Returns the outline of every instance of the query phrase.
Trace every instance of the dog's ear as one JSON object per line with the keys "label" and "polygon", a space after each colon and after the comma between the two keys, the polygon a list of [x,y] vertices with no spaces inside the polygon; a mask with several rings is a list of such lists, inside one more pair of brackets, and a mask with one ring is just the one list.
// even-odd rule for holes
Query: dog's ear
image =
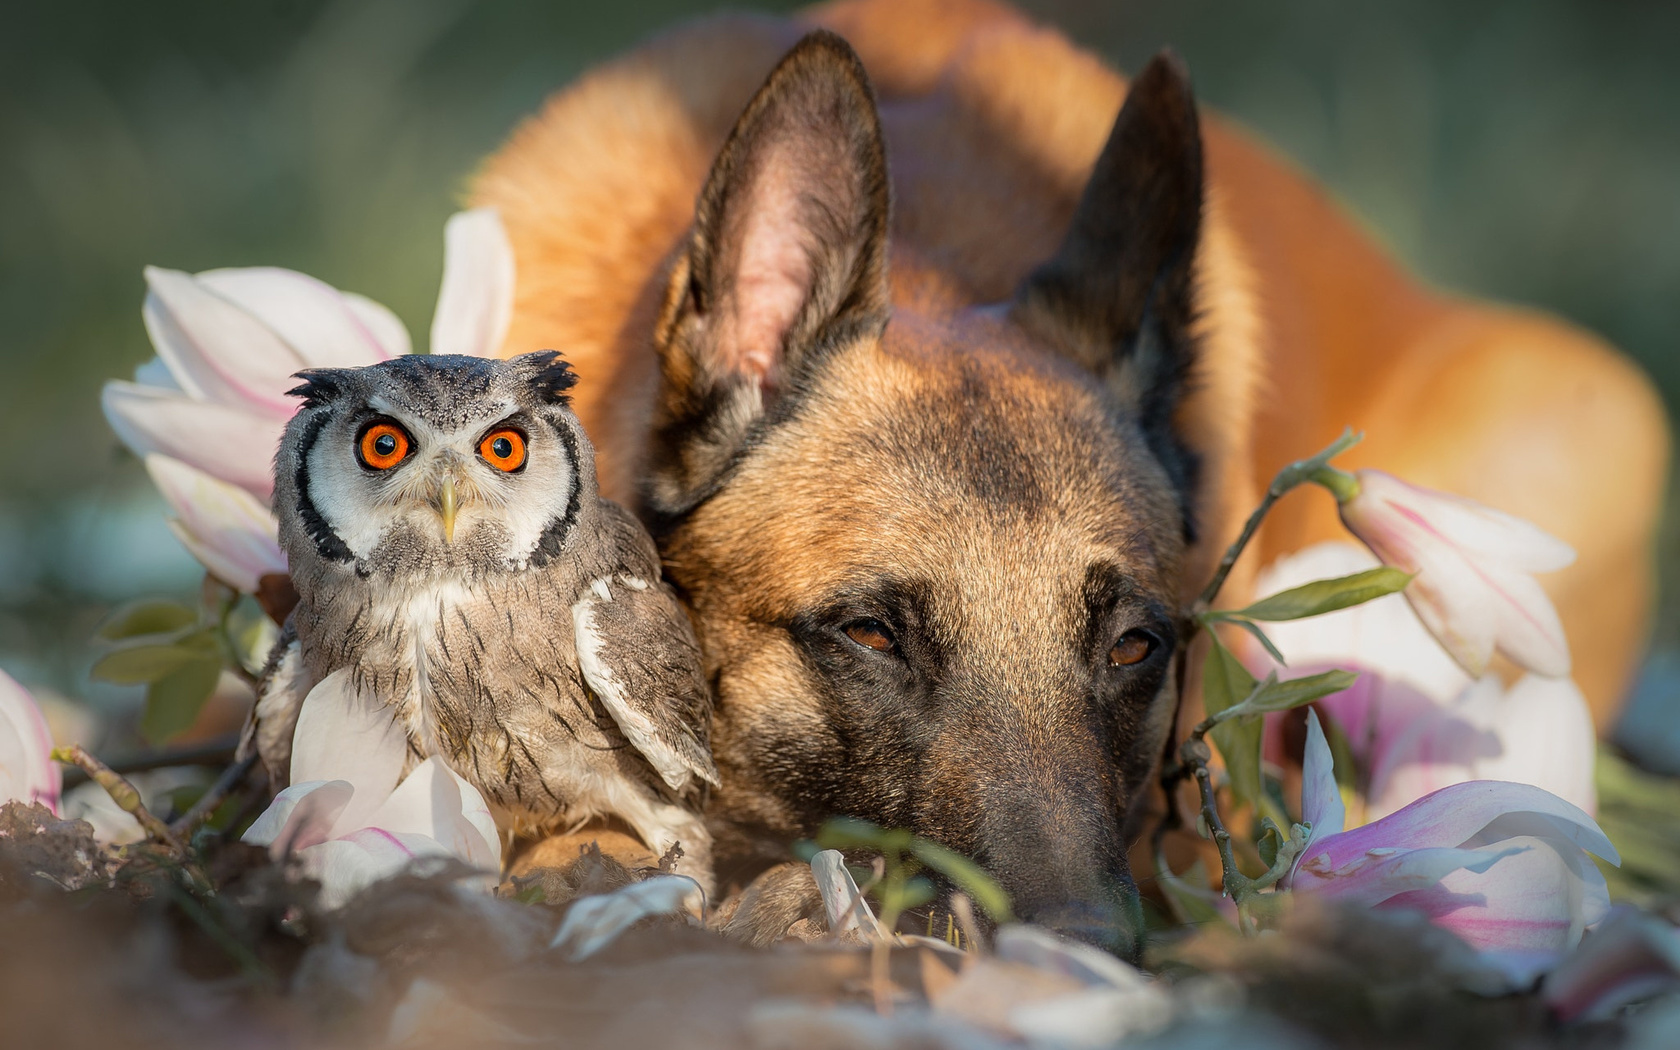
{"label": "dog's ear", "polygon": [[1106,379],[1124,406],[1135,412],[1153,451],[1167,469],[1187,509],[1194,484],[1195,458],[1176,433],[1172,421],[1193,363],[1194,263],[1200,233],[1203,196],[1202,149],[1196,107],[1187,72],[1177,56],[1162,51],[1134,81],[1081,198],[1067,234],[1056,255],[1033,272],[1018,291],[1011,315],[1030,331]]}
{"label": "dog's ear", "polygon": [[848,44],[830,32],[811,32],[782,59],[744,111],[716,159],[699,197],[691,242],[677,262],[656,337],[664,380],[655,423],[646,509],[656,518],[680,515],[706,497],[761,420],[799,386],[826,349],[879,333],[888,314],[886,263],[890,192],[876,102],[861,63]]}

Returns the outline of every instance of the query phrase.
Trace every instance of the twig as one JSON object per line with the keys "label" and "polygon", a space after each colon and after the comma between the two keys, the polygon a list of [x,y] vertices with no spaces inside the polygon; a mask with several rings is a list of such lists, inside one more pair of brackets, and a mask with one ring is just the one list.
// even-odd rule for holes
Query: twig
{"label": "twig", "polygon": [[[176,766],[203,765],[223,765],[233,760],[238,735],[233,734],[188,746],[145,753],[109,763],[106,768],[118,774],[129,774]],[[73,787],[89,777],[82,769],[67,770],[65,788]]]}
{"label": "twig", "polygon": [[128,780],[77,745],[55,748],[51,754],[52,760],[80,767],[94,782],[99,784],[119,807],[133,816],[150,837],[162,843],[178,856],[185,857],[185,847],[169,826],[150,812],[145,806],[139,792]]}
{"label": "twig", "polygon": [[242,785],[253,767],[257,756],[252,754],[228,767],[214,784],[191,807],[169,827],[172,832],[184,839],[189,839],[198,826],[210,817],[232,791]]}
{"label": "twig", "polygon": [[1267,513],[1280,498],[1296,487],[1311,480],[1333,458],[1359,442],[1363,436],[1349,429],[1328,447],[1313,457],[1291,463],[1279,471],[1268,488],[1260,504],[1247,520],[1237,539],[1228,547],[1207,587],[1201,592],[1192,608],[1193,616],[1208,610],[1240,555],[1254,536]]}

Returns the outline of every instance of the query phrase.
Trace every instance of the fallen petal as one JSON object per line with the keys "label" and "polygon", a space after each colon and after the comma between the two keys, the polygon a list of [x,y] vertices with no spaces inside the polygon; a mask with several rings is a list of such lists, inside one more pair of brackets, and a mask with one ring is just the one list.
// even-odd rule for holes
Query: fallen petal
{"label": "fallen petal", "polygon": [[845,864],[843,854],[836,850],[822,850],[811,859],[811,870],[824,904],[830,933],[842,937],[853,931],[868,938],[883,938],[887,935]]}
{"label": "fallen petal", "polygon": [[611,893],[581,898],[572,905],[551,943],[550,948],[569,947],[569,958],[576,961],[586,958],[605,947],[634,924],[649,917],[664,915],[697,915],[704,902],[704,895],[696,881],[683,876],[660,875],[632,884]]}

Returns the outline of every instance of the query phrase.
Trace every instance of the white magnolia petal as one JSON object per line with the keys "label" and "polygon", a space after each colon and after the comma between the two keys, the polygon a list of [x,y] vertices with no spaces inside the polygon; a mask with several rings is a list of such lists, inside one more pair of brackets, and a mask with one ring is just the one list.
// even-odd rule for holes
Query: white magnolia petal
{"label": "white magnolia petal", "polygon": [[1461,553],[1450,547],[1432,546],[1418,550],[1416,576],[1403,593],[1421,622],[1453,659],[1472,677],[1480,677],[1486,670],[1495,646],[1497,623],[1492,598],[1477,570]]}
{"label": "white magnolia petal", "polygon": [[1367,469],[1356,472],[1364,495],[1407,509],[1425,522],[1433,534],[1467,553],[1526,572],[1550,572],[1572,565],[1576,555],[1572,547],[1532,523],[1461,496],[1413,485],[1385,472]]}
{"label": "white magnolia petal", "polygon": [[377,809],[366,820],[367,825],[400,835],[409,834],[423,835],[437,841],[443,850],[468,864],[488,870],[500,870],[500,839],[487,806],[477,789],[453,772],[439,756],[432,756],[415,768]]}
{"label": "white magnolia petal", "polygon": [[397,787],[407,755],[407,736],[391,708],[364,698],[356,691],[349,668],[329,674],[308,693],[301,707],[293,740],[291,779],[295,782],[318,780],[346,780],[354,786],[356,795],[335,823],[334,836],[366,826],[366,818],[375,812]]}
{"label": "white magnolia petal", "polygon": [[1503,746],[1498,755],[1477,760],[1474,779],[1502,780],[1536,785],[1592,814],[1596,809],[1594,770],[1596,758],[1596,737],[1589,705],[1572,680],[1528,675],[1493,699],[1482,697],[1482,707],[1460,707],[1470,722],[1494,730]]}
{"label": "white magnolia petal", "polygon": [[356,293],[344,292],[343,296],[350,309],[378,343],[385,359],[406,355],[412,352],[410,336],[406,328],[398,317],[382,304]]}
{"label": "white magnolia petal", "polygon": [[364,828],[319,844],[299,853],[306,871],[322,883],[321,904],[329,909],[339,907],[360,891],[375,883],[399,874],[417,858],[442,855],[445,851],[435,840],[419,835],[395,834],[376,828]]}
{"label": "white magnolia petal", "polygon": [[184,392],[162,359],[155,357],[135,368],[134,381],[138,385],[148,386],[177,393]]}
{"label": "white magnolia petal", "polygon": [[513,252],[498,213],[494,208],[482,208],[456,213],[446,224],[444,274],[431,330],[430,349],[433,354],[495,356],[503,343],[511,319],[515,277]]}
{"label": "white magnolia petal", "polygon": [[4,671],[0,671],[0,803],[8,801],[39,802],[58,813],[63,776],[58,766],[50,757],[53,743],[48,725],[32,695]]}
{"label": "white magnolia petal", "polygon": [[352,799],[355,788],[345,780],[310,781],[291,784],[277,795],[266,810],[254,820],[240,840],[249,844],[269,847],[276,860],[292,852],[307,849],[328,840],[334,824]]}
{"label": "white magnolia petal", "polygon": [[284,393],[297,384],[290,377],[308,362],[255,315],[220,295],[189,274],[149,266],[144,273],[150,290],[143,307],[143,318],[159,357],[166,363],[182,388],[196,398],[244,407],[273,419],[286,420],[294,413],[298,403]]}
{"label": "white magnolia petal", "polygon": [[1345,825],[1345,806],[1334,774],[1332,754],[1316,713],[1309,708],[1307,734],[1303,764],[1302,803],[1303,820],[1312,825],[1308,845],[1341,832]]}
{"label": "white magnolia petal", "polygon": [[550,948],[570,947],[569,957],[574,961],[584,959],[608,945],[626,929],[645,918],[656,915],[697,913],[704,896],[696,881],[683,876],[660,875],[632,884],[611,893],[584,897],[572,905],[551,943]]}
{"label": "white magnolia petal", "polygon": [[[1430,700],[1443,701],[1454,696],[1472,680],[1443,652],[1402,596],[1393,594],[1317,617],[1265,624],[1265,631],[1294,668],[1308,665],[1355,667],[1365,674],[1410,686]],[[1327,541],[1280,558],[1258,575],[1255,590],[1257,598],[1320,580],[1351,575],[1378,567],[1380,563],[1366,548],[1344,541]]]}
{"label": "white magnolia petal", "polygon": [[1520,777],[1495,777],[1483,773],[1481,762],[1496,760],[1506,748],[1488,709],[1504,700],[1503,686],[1496,676],[1489,675],[1471,684],[1452,702],[1423,710],[1372,755],[1366,820],[1380,819],[1442,788],[1479,779],[1500,779],[1530,782]]}
{"label": "white magnolia petal", "polygon": [[212,574],[241,592],[254,593],[261,576],[287,572],[287,562],[277,543],[277,523],[268,508],[246,492],[179,461],[163,455],[152,454],[145,457],[145,467],[163,497],[180,518],[169,523],[179,539]]}
{"label": "white magnolia petal", "polygon": [[[196,275],[203,286],[252,315],[272,331],[295,353],[302,367],[353,367],[375,363],[394,356],[386,341],[390,338],[389,323],[382,318],[374,327],[366,322],[371,307],[382,310],[368,300],[352,303],[349,296],[308,275],[274,266],[211,270]],[[406,332],[401,339],[406,351]]]}
{"label": "white magnolia petal", "polygon": [[1555,678],[1568,676],[1572,664],[1569,646],[1557,611],[1542,587],[1533,577],[1513,572],[1496,572],[1488,570],[1485,579],[1496,600],[1492,602],[1496,648],[1515,663],[1538,674]]}
{"label": "white magnolia petal", "polygon": [[267,501],[272,491],[274,461],[285,425],[283,420],[257,415],[240,407],[195,400],[174,391],[122,381],[109,381],[103,388],[101,399],[106,418],[118,437],[139,456],[158,452],[188,464]]}

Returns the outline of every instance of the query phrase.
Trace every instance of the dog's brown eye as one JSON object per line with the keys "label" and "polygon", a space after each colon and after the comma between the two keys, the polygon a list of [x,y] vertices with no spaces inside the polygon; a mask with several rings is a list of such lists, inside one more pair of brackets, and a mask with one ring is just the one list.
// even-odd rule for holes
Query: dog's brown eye
{"label": "dog's brown eye", "polygon": [[1155,646],[1155,639],[1145,632],[1131,631],[1124,634],[1109,652],[1109,666],[1128,666],[1137,664],[1149,656]]}
{"label": "dog's brown eye", "polygon": [[878,652],[889,653],[895,650],[895,642],[891,632],[884,624],[872,619],[861,619],[847,624],[843,629],[847,636],[857,644]]}

